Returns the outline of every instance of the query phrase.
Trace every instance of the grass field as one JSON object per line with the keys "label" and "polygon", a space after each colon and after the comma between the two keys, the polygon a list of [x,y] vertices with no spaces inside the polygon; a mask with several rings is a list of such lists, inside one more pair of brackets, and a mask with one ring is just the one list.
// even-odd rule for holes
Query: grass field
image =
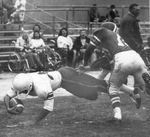
{"label": "grass field", "polygon": [[112,110],[109,98],[106,94],[99,95],[98,100],[94,101],[88,101],[84,99],[76,98],[75,96],[59,97],[55,97],[55,107],[54,111],[47,116],[45,120],[41,121],[39,125],[27,127],[6,127],[9,125],[15,125],[22,121],[32,120],[40,111],[41,107],[43,107],[43,101],[39,99],[29,99],[23,100],[25,107],[24,112],[20,115],[12,115],[7,113],[3,102],[0,102],[0,137],[150,137],[150,120],[148,120],[150,113],[150,96],[142,94],[142,107],[138,110],[136,109],[134,104],[127,95],[121,93],[122,106],[122,110],[123,118],[121,126],[116,126],[112,124],[105,122],[112,117]]}

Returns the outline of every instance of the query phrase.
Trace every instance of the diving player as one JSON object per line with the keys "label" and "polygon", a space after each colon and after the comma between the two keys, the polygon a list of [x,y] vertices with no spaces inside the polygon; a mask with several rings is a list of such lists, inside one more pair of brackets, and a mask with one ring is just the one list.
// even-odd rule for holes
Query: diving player
{"label": "diving player", "polygon": [[[6,93],[6,97],[5,95],[4,100],[6,107],[7,111],[10,113],[16,113],[13,108],[9,108],[9,103],[10,99],[17,96],[18,95],[23,93],[27,95],[36,96],[44,100],[44,106],[40,114],[32,121],[23,122],[20,124],[27,126],[36,124],[44,118],[45,118],[48,113],[53,111],[54,99],[53,91],[57,90],[56,89],[61,87],[65,89],[69,92],[78,97],[83,98],[90,100],[96,100],[98,96],[98,92],[101,92],[108,93],[107,87],[108,85],[106,81],[104,80],[99,80],[87,74],[79,74],[74,68],[68,67],[62,67],[57,71],[53,71],[45,73],[41,73],[37,72],[33,73],[21,73],[16,75],[12,82],[12,87],[10,91]],[[132,88],[128,88],[127,90],[131,92],[132,95],[134,90],[133,88]]]}

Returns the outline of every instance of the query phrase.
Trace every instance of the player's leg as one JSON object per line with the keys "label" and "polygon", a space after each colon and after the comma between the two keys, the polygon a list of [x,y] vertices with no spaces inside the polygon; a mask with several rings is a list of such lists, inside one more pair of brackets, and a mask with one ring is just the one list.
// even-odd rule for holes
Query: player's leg
{"label": "player's leg", "polygon": [[66,89],[69,93],[70,92],[75,95],[79,97],[88,99],[93,100],[97,99],[98,91],[107,93],[107,85],[109,85],[105,82],[107,81],[101,80],[99,80],[87,74],[81,74],[79,75],[76,71],[75,69],[68,67],[64,67],[58,70],[61,73],[63,81],[62,79],[62,82],[61,87]]}
{"label": "player's leg", "polygon": [[99,75],[98,78],[98,79],[102,80],[106,78],[105,77],[110,73],[110,70],[102,69],[102,70]]}
{"label": "player's leg", "polygon": [[138,87],[130,87],[124,84],[121,86],[120,92],[121,91],[127,94],[131,97],[131,99],[135,104],[137,109],[139,109],[141,105],[141,99],[140,92],[142,90]]}
{"label": "player's leg", "polygon": [[106,88],[108,84],[107,84],[105,80],[101,80],[97,79],[94,77],[84,73],[80,74],[77,72],[76,71],[74,68],[68,67],[63,67],[58,70],[61,74],[63,79],[64,79],[76,82],[87,85],[96,86],[104,86]]}
{"label": "player's leg", "polygon": [[67,91],[80,98],[84,98],[90,100],[96,100],[98,97],[98,93],[97,91],[99,90],[97,86],[91,86],[80,83],[77,82],[64,79],[63,78],[61,85],[61,87],[67,90]]}
{"label": "player's leg", "polygon": [[114,70],[111,75],[110,78],[110,83],[109,92],[111,103],[111,104],[113,108],[114,117],[112,121],[109,122],[117,122],[121,120],[122,118],[122,116],[120,106],[121,100],[120,102],[119,92],[120,88],[123,84],[128,76],[127,74],[119,70],[115,71],[117,70]]}

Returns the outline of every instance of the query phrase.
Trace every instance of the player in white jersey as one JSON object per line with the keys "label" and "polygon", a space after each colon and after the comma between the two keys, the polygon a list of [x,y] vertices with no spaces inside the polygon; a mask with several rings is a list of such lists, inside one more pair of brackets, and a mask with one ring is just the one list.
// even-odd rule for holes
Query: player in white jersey
{"label": "player in white jersey", "polygon": [[107,92],[107,83],[104,81],[100,81],[90,75],[84,74],[79,75],[76,71],[75,69],[68,67],[64,67],[56,71],[55,71],[44,73],[34,72],[36,73],[21,73],[16,75],[12,82],[12,86],[11,90],[7,92],[6,96],[4,97],[4,101],[8,112],[11,113],[16,113],[13,108],[9,108],[9,103],[10,99],[15,97],[18,95],[23,93],[27,95],[36,96],[44,100],[44,106],[41,113],[37,116],[35,120],[30,122],[23,122],[22,124],[26,125],[30,125],[38,123],[41,120],[50,112],[53,111],[54,99],[53,93],[56,89],[61,87],[65,89],[78,97],[83,98],[90,100],[96,100],[98,96],[98,95],[97,91],[106,92]]}
{"label": "player in white jersey", "polygon": [[[7,111],[10,113],[17,113],[13,111],[15,110],[14,109],[9,107],[9,103],[10,99],[17,96],[18,95],[23,93],[27,95],[36,96],[44,100],[44,104],[43,108],[41,112],[36,118],[34,121],[32,121],[22,122],[22,124],[26,126],[36,124],[44,118],[48,113],[53,111],[54,101],[53,90],[54,92],[57,88],[61,87],[65,89],[69,92],[78,97],[83,98],[90,100],[96,100],[98,96],[98,92],[101,92],[108,93],[107,87],[108,85],[106,81],[104,80],[99,80],[87,74],[79,74],[75,69],[68,67],[62,67],[58,71],[54,71],[45,73],[34,72],[36,73],[25,73],[27,74],[21,73],[16,75],[12,82],[12,87],[10,91],[6,93],[6,97],[5,95],[4,100],[6,107]],[[132,88],[127,89],[130,90],[131,94],[132,94],[134,89]]]}

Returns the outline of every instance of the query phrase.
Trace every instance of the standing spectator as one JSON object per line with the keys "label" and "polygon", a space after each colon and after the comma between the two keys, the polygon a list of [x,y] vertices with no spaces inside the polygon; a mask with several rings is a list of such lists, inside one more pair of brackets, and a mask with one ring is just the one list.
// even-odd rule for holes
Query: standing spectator
{"label": "standing spectator", "polygon": [[10,24],[12,19],[11,14],[16,11],[16,8],[14,6],[13,0],[0,0],[0,4],[3,6],[1,7],[0,8],[8,10],[7,11],[7,18],[8,20],[4,23],[9,24]]}
{"label": "standing spectator", "polygon": [[72,51],[73,45],[73,41],[69,35],[68,37],[68,30],[66,28],[62,28],[59,32],[58,37],[56,41],[58,50],[59,50],[59,52],[63,59],[66,58],[67,60],[67,64],[68,66],[72,66],[73,56],[73,49]]}
{"label": "standing spectator", "polygon": [[73,63],[75,63],[73,65],[75,68],[76,63],[83,59],[84,53],[90,42],[90,38],[87,37],[86,30],[82,29],[80,32],[80,36],[77,37],[74,42],[73,49],[75,52],[75,59]]}
{"label": "standing spectator", "polygon": [[143,51],[142,49],[141,56],[142,56],[144,61],[146,64],[149,70],[150,68],[150,37],[148,37],[147,40],[146,46],[145,44]]}
{"label": "standing spectator", "polygon": [[90,22],[99,21],[100,15],[100,14],[97,8],[97,4],[93,4],[89,11],[89,20]]}
{"label": "standing spectator", "polygon": [[26,0],[16,0],[14,7],[16,8],[16,11],[12,14],[11,15],[12,17],[19,16],[19,22],[21,22],[21,30],[23,31],[24,30],[23,26],[24,16],[25,18],[26,4]]}
{"label": "standing spectator", "polygon": [[116,9],[115,5],[111,5],[110,8],[110,10],[106,17],[106,19],[107,17],[109,21],[113,22],[118,23],[119,17],[120,17],[118,11]]}
{"label": "standing spectator", "polygon": [[137,4],[131,4],[129,8],[129,11],[127,15],[123,17],[120,23],[120,35],[131,48],[137,52],[140,53],[143,48],[142,45],[143,42],[141,37],[139,23],[139,19],[137,17],[139,16],[140,12],[140,6]]}

